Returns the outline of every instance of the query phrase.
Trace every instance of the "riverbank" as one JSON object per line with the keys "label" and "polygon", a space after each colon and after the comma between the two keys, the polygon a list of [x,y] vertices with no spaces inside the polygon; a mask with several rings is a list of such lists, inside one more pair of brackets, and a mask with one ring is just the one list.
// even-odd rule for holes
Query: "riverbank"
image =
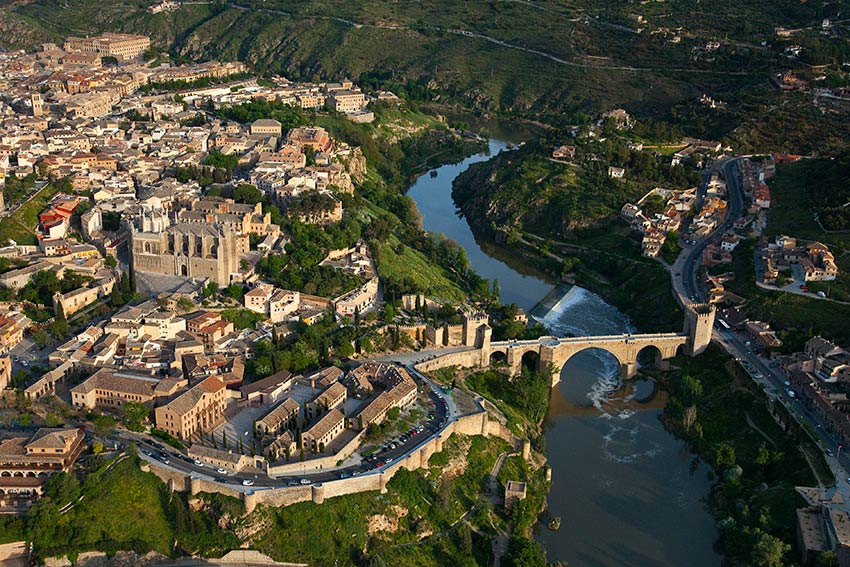
{"label": "riverbank", "polygon": [[691,451],[712,467],[714,482],[707,503],[718,524],[718,548],[725,556],[742,563],[764,565],[766,552],[778,559],[770,565],[781,565],[784,557],[796,557],[796,509],[805,505],[794,486],[818,486],[817,474],[810,467],[811,458],[820,458],[818,451],[810,451],[809,459],[800,451],[801,443],[807,443],[799,424],[779,405],[771,404],[760,389],[755,386],[740,366],[714,344],[702,355],[695,358],[675,358],[670,371],[658,374],[659,382],[671,393],[661,418],[666,428],[687,443]]}

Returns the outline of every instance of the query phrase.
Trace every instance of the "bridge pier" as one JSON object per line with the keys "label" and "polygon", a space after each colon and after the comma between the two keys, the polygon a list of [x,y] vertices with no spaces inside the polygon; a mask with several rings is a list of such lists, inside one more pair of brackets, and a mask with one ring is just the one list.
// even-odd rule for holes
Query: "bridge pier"
{"label": "bridge pier", "polygon": [[637,360],[623,363],[620,366],[620,379],[627,380],[633,378],[637,373],[638,367]]}

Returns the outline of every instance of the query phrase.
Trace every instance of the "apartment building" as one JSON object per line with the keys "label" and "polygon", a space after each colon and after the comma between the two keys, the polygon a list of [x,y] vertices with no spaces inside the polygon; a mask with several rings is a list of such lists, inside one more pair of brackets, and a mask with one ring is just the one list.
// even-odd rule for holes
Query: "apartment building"
{"label": "apartment building", "polygon": [[186,440],[202,431],[210,431],[222,421],[226,406],[226,386],[218,376],[210,376],[195,385],[165,405],[155,408],[155,422],[157,427],[182,440]]}
{"label": "apartment building", "polygon": [[300,404],[292,398],[286,398],[284,401],[276,406],[260,419],[255,421],[254,426],[256,435],[277,435],[285,430],[294,428],[298,420],[300,409]]}
{"label": "apartment building", "polygon": [[345,415],[338,409],[332,409],[326,413],[313,425],[307,430],[302,433],[302,445],[305,449],[314,453],[323,453],[328,445],[341,435],[345,430]]}
{"label": "apartment building", "polygon": [[309,418],[313,419],[324,412],[338,407],[344,404],[347,398],[348,389],[342,383],[338,382],[334,382],[317,395],[312,401],[307,404],[306,410]]}
{"label": "apartment building", "polygon": [[184,385],[185,381],[173,379],[159,379],[149,375],[142,375],[125,372],[118,372],[108,369],[100,369],[85,381],[71,389],[72,406],[80,408],[92,409],[99,408],[108,410],[118,413],[126,403],[133,402],[143,404],[152,407],[157,399],[163,400],[175,394]]}

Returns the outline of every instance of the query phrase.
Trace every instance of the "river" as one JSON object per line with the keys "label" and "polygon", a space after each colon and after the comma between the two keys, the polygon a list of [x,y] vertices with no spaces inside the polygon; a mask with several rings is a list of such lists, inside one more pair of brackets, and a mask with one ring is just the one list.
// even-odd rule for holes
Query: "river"
{"label": "river", "polygon": [[[547,514],[562,517],[562,527],[557,533],[538,525],[537,536],[546,549],[548,561],[567,561],[570,566],[609,567],[720,566],[720,558],[711,547],[716,535],[713,517],[706,511],[702,500],[709,491],[708,467],[696,462],[683,443],[665,430],[658,418],[664,399],[659,397],[648,403],[637,403],[643,386],[619,388],[616,359],[603,351],[594,348],[575,355],[563,368],[560,386],[552,392],[546,432],[547,458],[554,474]],[[407,193],[417,202],[425,231],[442,232],[464,246],[470,265],[483,277],[499,280],[502,302],[515,303],[528,312],[554,288],[544,277],[518,262],[512,255],[490,243],[477,240],[451,198],[451,182],[471,164],[484,160],[507,148],[506,142],[490,139],[488,150],[456,164],[447,165],[418,178]],[[634,330],[628,317],[596,295],[580,287],[571,287],[540,319],[554,335],[619,333]]]}

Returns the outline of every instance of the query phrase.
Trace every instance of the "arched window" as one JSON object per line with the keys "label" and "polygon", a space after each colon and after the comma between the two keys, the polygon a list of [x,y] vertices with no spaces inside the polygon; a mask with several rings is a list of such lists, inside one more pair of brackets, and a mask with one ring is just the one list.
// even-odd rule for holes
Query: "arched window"
{"label": "arched window", "polygon": [[198,257],[202,257],[203,253],[202,252],[202,239],[196,236],[195,241],[195,256]]}
{"label": "arched window", "polygon": [[181,266],[181,275],[185,277],[189,276],[188,275],[188,270],[186,265],[182,265],[184,266]]}
{"label": "arched window", "polygon": [[174,235],[175,234],[172,233],[168,234],[168,252],[172,254],[173,254],[175,249],[175,244]]}
{"label": "arched window", "polygon": [[182,238],[182,250],[184,254],[188,255],[189,253],[189,245],[188,236],[184,235]]}
{"label": "arched window", "polygon": [[146,253],[150,253],[151,251],[151,249],[150,242],[145,242],[144,245],[144,252]]}

